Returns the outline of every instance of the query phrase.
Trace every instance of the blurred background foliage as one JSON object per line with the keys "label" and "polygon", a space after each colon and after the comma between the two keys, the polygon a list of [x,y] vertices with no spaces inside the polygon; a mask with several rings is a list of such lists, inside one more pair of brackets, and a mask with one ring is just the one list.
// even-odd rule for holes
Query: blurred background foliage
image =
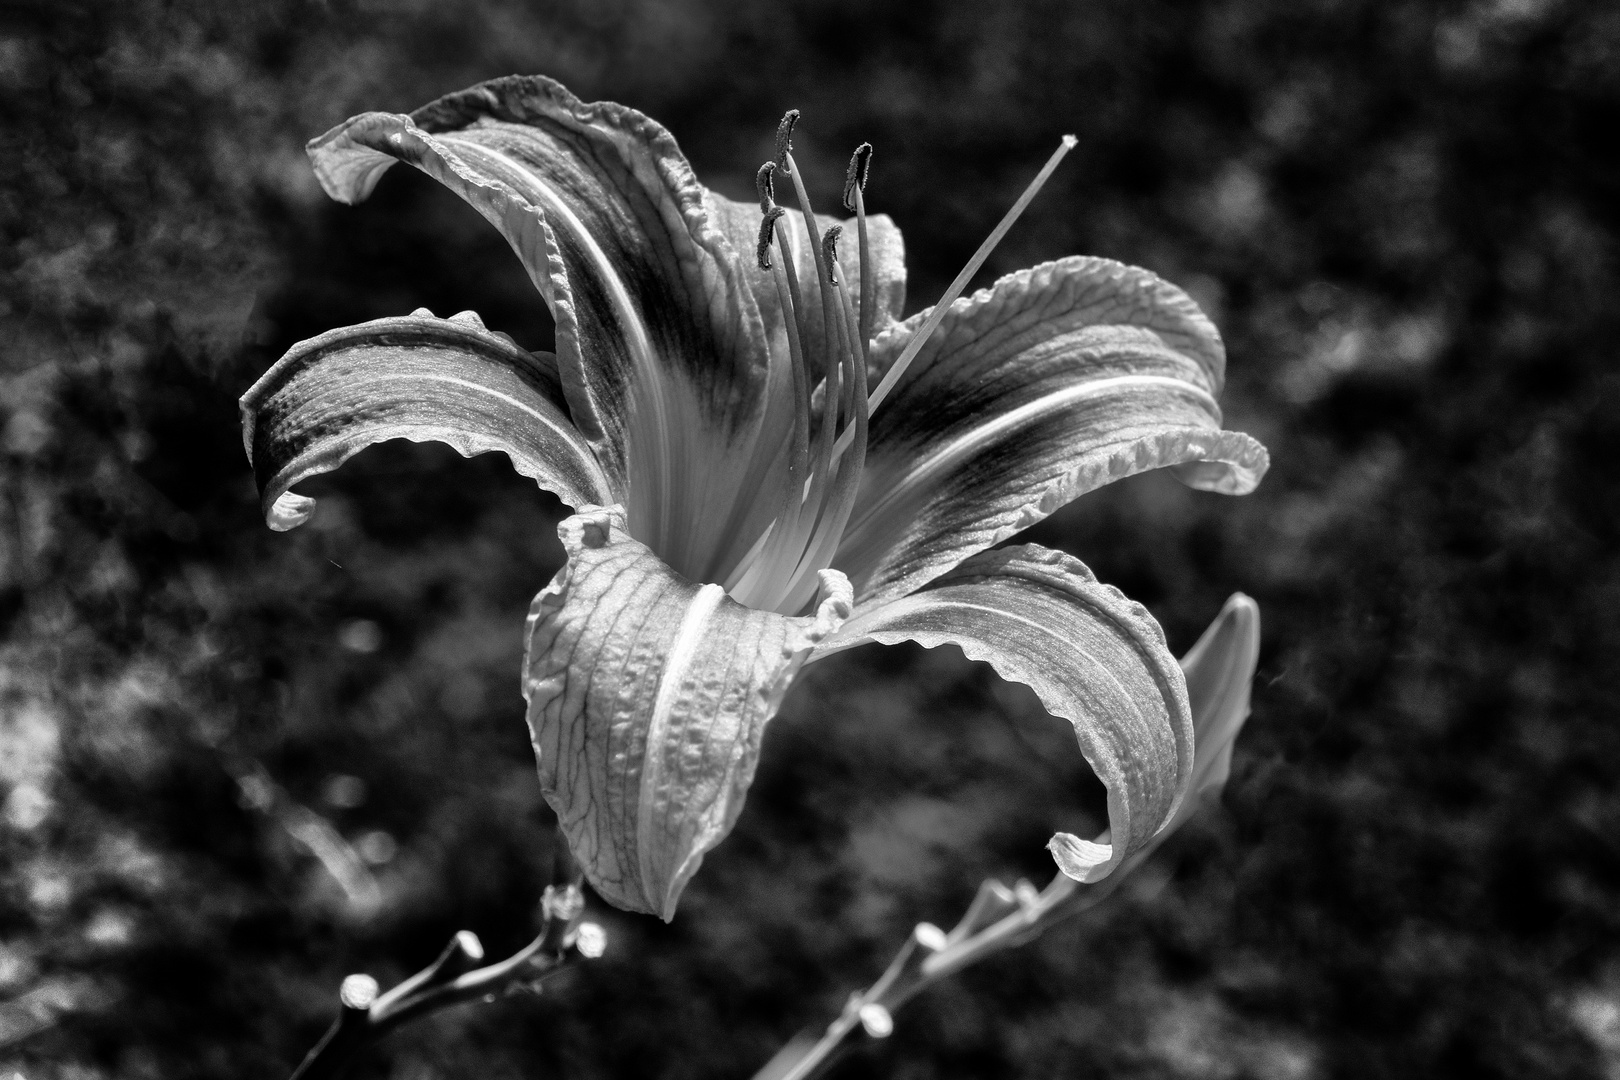
{"label": "blurred background foliage", "polygon": [[[1183,651],[1234,588],[1261,601],[1266,639],[1254,710],[1222,808],[1191,825],[1115,903],[927,994],[900,1016],[896,1036],[843,1057],[836,1076],[1060,1076],[1232,1078],[1620,1076],[1620,727],[1611,665],[1620,647],[1616,233],[1620,176],[1605,160],[1620,124],[1620,9],[1599,0],[1056,0],[1028,3],[660,0],[22,3],[0,14],[0,1023],[0,1077],[282,1077],[323,1031],[345,972],[402,978],[465,926],[499,956],[527,941],[554,853],[516,693],[525,605],[559,564],[556,505],[496,459],[404,444],[378,446],[314,488],[327,496],[311,526],[280,536],[261,525],[234,400],[290,343],[331,327],[426,306],[443,315],[470,308],[532,348],[549,344],[551,323],[510,253],[476,215],[421,176],[398,168],[359,209],[324,201],[301,144],[359,110],[406,110],[487,76],[538,71],[663,120],[711,187],[743,197],[784,108],[804,110],[798,149],[816,195],[833,199],[855,142],[877,145],[869,202],[906,230],[913,311],[935,297],[1064,131],[1080,145],[979,280],[1076,251],[1149,266],[1195,293],[1229,341],[1228,423],[1266,441],[1276,465],[1257,495],[1225,500],[1148,475],[1087,497],[1032,531],[1149,605]],[[802,1025],[824,1023],[922,918],[950,925],[984,875],[1046,877],[1045,836],[1097,817],[1097,791],[1061,725],[957,653],[873,649],[811,669],[768,732],[760,774],[736,833],[709,858],[672,926],[603,909],[609,955],[532,994],[441,1014],[389,1037],[355,1071],[365,1077],[747,1076]]]}

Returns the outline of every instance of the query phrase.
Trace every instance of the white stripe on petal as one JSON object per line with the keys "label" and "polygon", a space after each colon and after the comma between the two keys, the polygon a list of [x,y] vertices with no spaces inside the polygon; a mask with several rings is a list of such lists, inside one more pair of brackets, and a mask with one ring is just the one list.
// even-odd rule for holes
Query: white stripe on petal
{"label": "white stripe on petal", "polygon": [[1101,379],[1064,386],[1005,413],[993,414],[985,422],[917,459],[901,476],[891,481],[881,498],[861,508],[860,521],[879,514],[913,488],[933,482],[998,442],[1022,429],[1084,401],[1144,387],[1155,387],[1186,395],[1216,417],[1220,415],[1218,405],[1212,396],[1200,388],[1181,379],[1149,375],[1128,375]]}
{"label": "white stripe on petal", "polygon": [[[666,789],[663,751],[670,734],[670,714],[686,689],[684,683],[702,647],[713,616],[726,595],[721,585],[710,583],[701,587],[691,600],[666,654],[655,700],[647,722],[646,745],[641,775],[642,780],[641,797],[638,809],[638,836],[645,838],[654,835],[660,827],[656,794]],[[643,842],[638,853],[643,881],[655,881],[661,870],[655,864],[654,846]]]}

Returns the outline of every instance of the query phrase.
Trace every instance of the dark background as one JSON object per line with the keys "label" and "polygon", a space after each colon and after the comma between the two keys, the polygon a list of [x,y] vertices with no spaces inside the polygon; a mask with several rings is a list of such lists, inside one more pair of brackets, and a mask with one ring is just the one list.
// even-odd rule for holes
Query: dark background
{"label": "dark background", "polygon": [[[1076,251],[1147,265],[1195,293],[1229,342],[1228,423],[1266,441],[1276,464],[1258,493],[1235,501],[1146,476],[1084,498],[1035,530],[1153,609],[1179,653],[1236,588],[1260,600],[1266,635],[1254,705],[1222,807],[1197,819],[1107,907],[931,991],[838,1065],[840,1077],[1591,1077],[1620,1075],[1620,719],[1609,667],[1620,643],[1616,232],[1620,176],[1600,162],[1620,131],[1620,7],[1546,0],[1387,4],[1361,0],[1110,0],[992,5],[971,2],[127,3],[55,2],[0,12],[0,801],[0,1077],[282,1077],[327,1025],[342,975],[365,969],[390,986],[465,926],[499,956],[527,941],[553,852],[517,694],[523,613],[559,562],[556,505],[494,458],[402,444],[374,448],[313,489],[329,494],[312,525],[283,536],[263,527],[240,441],[235,399],[291,342],[383,314],[472,309],[531,348],[549,344],[550,321],[507,248],[475,214],[418,174],[396,168],[362,208],[328,204],[311,178],[301,144],[357,111],[406,110],[487,76],[534,71],[649,112],[671,128],[707,184],[743,196],[784,108],[805,112],[797,147],[816,195],[831,201],[856,141],[877,145],[869,202],[906,230],[913,311],[935,297],[1065,131],[1080,145],[978,280]],[[610,934],[608,956],[531,995],[440,1014],[391,1036],[355,1070],[362,1077],[743,1077],[875,976],[917,919],[950,925],[984,875],[1047,877],[1046,835],[1097,805],[1065,727],[956,653],[873,649],[810,669],[768,731],[759,777],[737,830],[706,862],[672,926],[592,906]],[[327,828],[372,862],[343,888],[289,829]]]}

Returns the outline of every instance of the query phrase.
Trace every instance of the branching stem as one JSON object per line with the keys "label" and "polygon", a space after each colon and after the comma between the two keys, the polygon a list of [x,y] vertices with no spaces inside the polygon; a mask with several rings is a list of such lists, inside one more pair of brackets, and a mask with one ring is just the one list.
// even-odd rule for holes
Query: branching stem
{"label": "branching stem", "polygon": [[841,1013],[814,1044],[807,1038],[792,1041],[755,1075],[754,1080],[807,1080],[858,1026],[877,1039],[892,1032],[892,1013],[926,987],[990,955],[1027,942],[1059,922],[1090,909],[1112,894],[1127,874],[1118,872],[1081,892],[1078,883],[1059,872],[1043,891],[1022,880],[1011,890],[994,878],[984,881],[964,916],[949,934],[928,923],[918,924],[880,978],[864,991],[852,994]]}
{"label": "branching stem", "polygon": [[340,1015],[292,1076],[292,1080],[319,1080],[339,1076],[356,1054],[392,1029],[415,1018],[462,1002],[533,987],[580,957],[590,958],[601,954],[603,942],[600,926],[579,922],[585,906],[578,882],[560,886],[548,886],[541,902],[542,928],[534,940],[512,956],[484,967],[476,966],[485,953],[477,937],[471,931],[459,931],[434,963],[383,994],[372,977],[354,974],[345,979],[340,994]]}

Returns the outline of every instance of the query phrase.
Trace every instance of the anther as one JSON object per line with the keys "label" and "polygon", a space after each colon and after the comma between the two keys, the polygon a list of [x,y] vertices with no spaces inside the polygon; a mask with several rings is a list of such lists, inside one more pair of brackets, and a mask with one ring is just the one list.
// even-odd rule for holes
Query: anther
{"label": "anther", "polygon": [[770,249],[774,236],[774,223],[786,213],[785,209],[773,205],[764,212],[759,235],[757,251],[758,266],[762,270],[769,270],[772,266],[770,258]]}
{"label": "anther", "polygon": [[794,128],[799,120],[800,114],[798,110],[794,109],[788,111],[779,123],[776,135],[776,151],[775,164],[786,176],[790,172],[787,162],[787,158],[792,149],[791,138]]}
{"label": "anther", "polygon": [[842,226],[835,224],[829,226],[822,239],[822,249],[825,262],[828,268],[829,284],[838,284],[837,277],[832,268],[837,265],[836,243],[842,233]]}
{"label": "anther", "polygon": [[759,169],[756,175],[756,188],[759,194],[761,214],[768,214],[775,205],[773,175],[777,167],[776,161],[767,161]]}
{"label": "anther", "polygon": [[855,196],[857,188],[863,192],[867,183],[873,149],[870,143],[863,142],[854,151],[847,170],[843,192],[843,203],[846,209],[853,212],[856,208]]}

